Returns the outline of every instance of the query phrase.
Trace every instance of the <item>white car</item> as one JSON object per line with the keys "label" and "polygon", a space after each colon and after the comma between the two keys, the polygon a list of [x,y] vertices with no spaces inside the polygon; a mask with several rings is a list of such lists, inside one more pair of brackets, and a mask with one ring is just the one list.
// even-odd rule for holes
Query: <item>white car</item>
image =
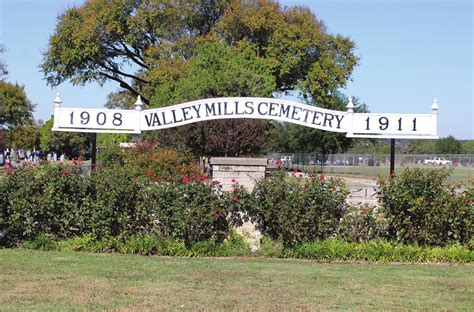
{"label": "white car", "polygon": [[280,161],[285,164],[291,164],[293,161],[293,156],[281,156]]}
{"label": "white car", "polygon": [[444,158],[439,157],[435,157],[433,158],[424,160],[424,164],[444,165],[451,165],[452,163],[452,161],[444,159]]}

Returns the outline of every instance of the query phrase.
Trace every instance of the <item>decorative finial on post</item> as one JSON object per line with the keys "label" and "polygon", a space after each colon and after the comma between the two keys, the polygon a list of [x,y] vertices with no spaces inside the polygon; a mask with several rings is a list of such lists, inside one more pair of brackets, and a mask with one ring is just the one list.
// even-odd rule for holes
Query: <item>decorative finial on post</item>
{"label": "decorative finial on post", "polygon": [[432,110],[432,114],[437,114],[438,109],[439,111],[439,106],[437,102],[437,101],[436,97],[433,101],[431,108]]}
{"label": "decorative finial on post", "polygon": [[142,96],[138,95],[137,100],[134,105],[135,110],[140,111],[141,111],[144,104],[142,101],[141,97]]}
{"label": "decorative finial on post", "polygon": [[57,92],[56,97],[54,100],[55,109],[56,108],[60,108],[62,103],[60,96],[59,92],[58,94]]}
{"label": "decorative finial on post", "polygon": [[349,102],[347,106],[347,110],[349,113],[353,113],[354,111],[355,106],[354,105],[352,99],[352,97],[349,97]]}

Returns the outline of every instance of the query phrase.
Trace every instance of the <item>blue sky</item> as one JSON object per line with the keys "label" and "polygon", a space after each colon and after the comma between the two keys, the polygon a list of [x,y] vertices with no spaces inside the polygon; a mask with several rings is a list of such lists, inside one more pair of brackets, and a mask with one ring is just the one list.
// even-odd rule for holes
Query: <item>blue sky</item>
{"label": "blue sky", "polygon": [[[473,38],[473,3],[469,0],[410,0],[388,1],[364,0],[338,0],[312,1],[286,0],[279,2],[284,5],[307,5],[326,24],[328,32],[341,34],[352,38],[357,46],[356,53],[361,59],[346,89],[342,90],[346,95],[358,97],[369,106],[370,112],[429,113],[433,98],[437,98],[440,106],[438,130],[441,137],[452,135],[459,139],[474,139]],[[65,9],[83,1],[57,0],[0,0],[0,42],[8,49],[1,57],[8,65],[9,73],[8,80],[24,85],[28,96],[36,106],[35,117],[47,120],[53,112],[53,100],[56,92],[60,92],[65,107],[103,107],[108,93],[117,89],[114,83],[107,84],[102,87],[92,83],[82,87],[64,84],[55,89],[47,86],[38,67],[42,59],[42,53],[46,50],[49,37],[54,31],[57,15]]]}

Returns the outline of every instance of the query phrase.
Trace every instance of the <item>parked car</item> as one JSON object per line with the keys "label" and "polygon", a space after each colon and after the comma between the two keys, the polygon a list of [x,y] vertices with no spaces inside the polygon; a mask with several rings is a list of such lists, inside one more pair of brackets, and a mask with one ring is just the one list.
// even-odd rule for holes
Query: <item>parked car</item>
{"label": "parked car", "polygon": [[293,161],[293,156],[285,155],[287,156],[281,156],[281,158],[280,159],[283,164],[289,164],[291,165]]}
{"label": "parked car", "polygon": [[424,164],[444,165],[450,165],[453,163],[449,160],[447,160],[443,158],[439,157],[433,157],[435,158],[426,159],[424,160]]}

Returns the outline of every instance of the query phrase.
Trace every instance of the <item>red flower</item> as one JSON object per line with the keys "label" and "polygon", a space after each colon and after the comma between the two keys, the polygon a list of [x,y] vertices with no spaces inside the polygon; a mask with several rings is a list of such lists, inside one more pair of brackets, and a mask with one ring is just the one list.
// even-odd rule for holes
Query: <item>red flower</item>
{"label": "red flower", "polygon": [[294,169],[294,173],[297,173],[298,171],[298,169]]}
{"label": "red flower", "polygon": [[8,175],[9,174],[13,174],[14,170],[15,169],[9,168],[7,170]]}
{"label": "red flower", "polygon": [[96,167],[98,165],[94,163],[95,164],[91,164],[91,167]]}
{"label": "red flower", "polygon": [[391,172],[390,175],[390,177],[395,177],[395,173],[393,172]]}
{"label": "red flower", "polygon": [[321,178],[319,179],[324,179],[326,177],[323,175],[318,176]]}
{"label": "red flower", "polygon": [[190,182],[190,181],[187,177],[183,176],[182,177],[182,181],[187,184],[191,183]]}
{"label": "red flower", "polygon": [[303,174],[299,174],[299,177],[302,178],[303,176]]}
{"label": "red flower", "polygon": [[68,172],[66,169],[62,169],[61,174],[62,177],[66,176]]}
{"label": "red flower", "polygon": [[6,162],[5,161],[4,166],[8,166],[11,165],[11,162]]}
{"label": "red flower", "polygon": [[233,196],[232,199],[232,201],[236,201],[239,199],[235,196]]}
{"label": "red flower", "polygon": [[368,208],[362,208],[362,212],[364,213],[368,213]]}
{"label": "red flower", "polygon": [[279,166],[282,164],[282,161],[280,160],[276,160],[275,163],[278,167]]}
{"label": "red flower", "polygon": [[337,191],[337,187],[333,187],[333,191]]}
{"label": "red flower", "polygon": [[201,181],[205,181],[206,177],[206,176],[201,175],[200,177],[199,175],[199,180]]}
{"label": "red flower", "polygon": [[231,181],[232,183],[236,183],[237,182],[235,178],[234,177]]}
{"label": "red flower", "polygon": [[216,218],[220,216],[219,215],[218,213],[215,213],[211,215]]}

